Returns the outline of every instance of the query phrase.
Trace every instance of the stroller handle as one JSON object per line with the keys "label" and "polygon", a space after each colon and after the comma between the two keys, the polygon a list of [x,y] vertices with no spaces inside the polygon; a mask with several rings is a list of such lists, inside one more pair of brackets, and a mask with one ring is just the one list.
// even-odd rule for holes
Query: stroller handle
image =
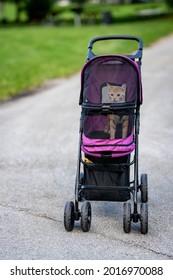
{"label": "stroller handle", "polygon": [[89,43],[88,48],[88,50],[87,59],[91,59],[91,58],[96,56],[92,51],[93,46],[95,42],[107,40],[130,40],[137,41],[138,45],[138,49],[136,53],[128,56],[133,59],[137,58],[141,59],[142,57],[143,43],[142,39],[136,36],[120,35],[112,35],[110,36],[101,36],[93,38]]}

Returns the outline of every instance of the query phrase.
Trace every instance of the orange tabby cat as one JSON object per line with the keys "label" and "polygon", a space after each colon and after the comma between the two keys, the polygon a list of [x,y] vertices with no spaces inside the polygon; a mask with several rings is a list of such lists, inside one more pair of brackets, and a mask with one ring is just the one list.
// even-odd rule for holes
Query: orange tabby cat
{"label": "orange tabby cat", "polygon": [[[129,116],[125,115],[121,117],[119,115],[115,115],[111,114],[109,115],[108,116],[108,124],[105,129],[105,133],[106,132],[110,134],[110,139],[114,139],[115,137],[117,127],[118,123],[121,123],[122,127],[122,138],[126,138],[128,133],[128,117]],[[111,103],[120,103],[125,102],[126,89],[126,85],[124,84],[120,85],[122,86],[112,85],[108,83],[107,82],[108,89],[108,93]]]}

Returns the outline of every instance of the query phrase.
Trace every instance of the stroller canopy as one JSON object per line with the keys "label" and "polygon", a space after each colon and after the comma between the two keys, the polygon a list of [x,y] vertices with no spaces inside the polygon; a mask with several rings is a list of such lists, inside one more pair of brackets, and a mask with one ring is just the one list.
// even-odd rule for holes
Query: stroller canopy
{"label": "stroller canopy", "polygon": [[125,56],[117,55],[107,56],[97,56],[87,62],[84,66],[81,73],[81,90],[79,104],[85,103],[94,104],[109,103],[102,95],[102,89],[107,83],[112,84],[120,85],[125,84],[127,89],[126,96],[126,103],[141,104],[142,102],[142,96],[141,77],[138,65],[136,62]]}
{"label": "stroller canopy", "polygon": [[[130,154],[135,149],[133,124],[134,122],[133,113],[128,111],[128,107],[134,108],[138,107],[142,102],[142,97],[141,76],[137,62],[133,61],[129,57],[118,55],[107,56],[97,56],[88,61],[84,66],[81,73],[81,91],[79,103],[83,109],[83,127],[82,150],[87,154],[99,157],[106,153],[111,155],[111,157],[117,157]],[[110,134],[104,132],[108,119],[106,114],[98,113],[94,113],[86,110],[85,107],[90,108],[88,107],[99,106],[104,107],[105,105],[118,106],[120,109],[115,115],[120,114],[125,115],[129,114],[128,119],[128,131],[126,137],[122,136],[122,126],[120,129],[120,134],[117,135],[118,129],[113,139],[110,139]],[[109,85],[113,86],[124,87],[126,92],[125,95],[125,100],[122,102],[115,102],[110,100],[109,89],[108,91]],[[120,118],[120,115],[119,115],[120,123],[124,117]],[[124,105],[127,110],[121,109]]]}

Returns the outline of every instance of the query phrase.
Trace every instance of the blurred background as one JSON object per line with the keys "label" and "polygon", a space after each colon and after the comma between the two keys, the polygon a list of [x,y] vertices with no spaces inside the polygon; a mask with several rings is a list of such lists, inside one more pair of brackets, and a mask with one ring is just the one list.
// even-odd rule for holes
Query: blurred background
{"label": "blurred background", "polygon": [[[87,45],[90,39],[96,36],[105,35],[132,35],[139,36],[143,39],[145,47],[149,45],[161,37],[173,32],[173,0],[67,0],[0,0],[0,59],[1,63],[0,72],[0,101],[8,100],[14,96],[20,95],[29,90],[33,90],[44,83],[49,80],[61,78],[66,78],[75,73],[79,72],[86,58]],[[135,46],[124,46],[124,42],[119,42],[116,46],[111,42],[105,47],[108,52],[112,53],[128,51],[132,52]],[[97,53],[104,53],[104,44],[98,47]]]}

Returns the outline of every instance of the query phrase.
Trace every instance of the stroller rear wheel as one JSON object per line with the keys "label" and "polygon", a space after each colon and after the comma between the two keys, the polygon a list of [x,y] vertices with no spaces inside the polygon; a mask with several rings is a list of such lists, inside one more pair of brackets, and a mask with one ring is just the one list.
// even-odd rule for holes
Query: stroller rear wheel
{"label": "stroller rear wheel", "polygon": [[140,216],[141,232],[143,234],[147,234],[148,230],[148,204],[144,203],[142,203],[140,209]]}
{"label": "stroller rear wheel", "polygon": [[64,210],[64,226],[67,231],[72,231],[74,227],[74,203],[71,201],[67,201],[69,202],[66,202]]}
{"label": "stroller rear wheel", "polygon": [[141,193],[141,201],[142,203],[146,203],[148,200],[148,181],[147,174],[141,174],[141,187],[140,185]]}
{"label": "stroller rear wheel", "polygon": [[90,230],[91,222],[91,206],[90,202],[87,201],[83,203],[81,209],[81,227],[84,232],[86,232]]}
{"label": "stroller rear wheel", "polygon": [[131,230],[131,204],[126,202],[125,204],[124,202],[123,209],[123,228],[125,233],[129,233]]}

